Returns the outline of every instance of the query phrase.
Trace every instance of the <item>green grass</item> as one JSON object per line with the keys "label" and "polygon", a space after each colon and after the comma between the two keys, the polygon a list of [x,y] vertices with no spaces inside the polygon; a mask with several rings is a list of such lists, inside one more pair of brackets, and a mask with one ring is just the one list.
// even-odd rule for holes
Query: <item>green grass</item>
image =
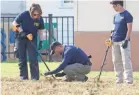
{"label": "green grass", "polygon": [[[18,77],[19,71],[19,67],[17,63],[2,63],[1,66],[1,72],[2,76],[13,76],[17,75]],[[46,62],[46,63],[50,69],[51,70],[53,70],[58,67],[60,63],[50,63]],[[44,72],[48,71],[44,64],[43,63],[39,63],[40,73],[44,73]],[[110,77],[114,77],[114,73],[112,72],[103,72],[102,75],[105,76]],[[98,75],[99,72],[92,72],[88,74],[90,77],[94,77]],[[28,66],[28,70],[30,70],[29,67],[29,63]]]}
{"label": "green grass", "polygon": [[[1,64],[1,72],[2,76],[14,76],[19,74],[19,67],[17,63],[5,63],[7,62]],[[46,63],[50,69],[51,70],[53,70],[58,67],[60,63],[56,63],[52,62],[50,63],[46,62]],[[102,77],[113,78],[115,77],[114,72],[102,72]],[[39,63],[40,73],[44,73],[44,72],[48,71],[44,64],[43,63]],[[94,77],[98,75],[99,73],[100,72],[93,71],[87,75],[91,76],[89,77]],[[134,76],[135,78],[139,78],[139,72],[134,72]],[[28,70],[30,70],[29,67],[28,65]]]}
{"label": "green grass", "polygon": [[[19,67],[17,63],[5,63],[7,62],[1,64],[1,72],[2,76],[13,76],[18,75],[19,71]],[[48,71],[44,64],[43,63],[39,63],[40,73],[44,73],[44,72]],[[51,70],[55,69],[59,64],[60,63],[47,63],[46,61],[46,63]],[[28,66],[28,70],[30,70],[29,67],[29,63]]]}

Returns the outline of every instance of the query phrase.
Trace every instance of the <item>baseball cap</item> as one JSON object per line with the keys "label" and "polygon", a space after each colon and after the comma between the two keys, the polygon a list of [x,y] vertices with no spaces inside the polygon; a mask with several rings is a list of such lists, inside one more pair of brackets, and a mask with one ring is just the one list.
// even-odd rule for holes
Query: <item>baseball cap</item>
{"label": "baseball cap", "polygon": [[56,52],[54,51],[56,47],[56,46],[63,45],[59,42],[56,41],[52,43],[50,47],[51,50],[50,55],[52,55]]}
{"label": "baseball cap", "polygon": [[112,4],[114,4],[115,5],[123,3],[123,0],[113,0],[109,3]]}

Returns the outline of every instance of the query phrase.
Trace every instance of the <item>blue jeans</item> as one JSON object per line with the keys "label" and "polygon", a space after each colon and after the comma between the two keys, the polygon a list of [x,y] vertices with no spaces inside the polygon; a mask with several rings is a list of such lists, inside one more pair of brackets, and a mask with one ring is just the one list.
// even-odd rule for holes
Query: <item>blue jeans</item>
{"label": "blue jeans", "polygon": [[28,52],[30,67],[31,79],[34,80],[39,80],[39,67],[37,57],[37,50],[36,52],[37,46],[37,38],[32,40],[32,43],[35,45],[33,46],[27,38],[22,39],[18,38],[17,40],[16,38],[16,45],[18,53],[19,62],[20,76],[21,80],[28,79],[28,70],[27,66],[28,68],[27,63],[27,54]]}

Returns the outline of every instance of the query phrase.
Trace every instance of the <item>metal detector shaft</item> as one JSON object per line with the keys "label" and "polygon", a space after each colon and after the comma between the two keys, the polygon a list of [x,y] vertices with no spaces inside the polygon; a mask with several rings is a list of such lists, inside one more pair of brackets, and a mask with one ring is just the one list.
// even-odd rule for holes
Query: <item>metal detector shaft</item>
{"label": "metal detector shaft", "polygon": [[14,54],[16,52],[1,52],[1,54]]}
{"label": "metal detector shaft", "polygon": [[[37,50],[35,46],[32,42],[31,40],[30,42],[35,49],[36,51],[39,55],[44,64],[48,70],[49,71],[50,71],[49,67],[47,65],[41,56],[41,55]],[[52,75],[52,76],[54,79],[56,78]]]}
{"label": "metal detector shaft", "polygon": [[108,52],[108,51],[110,47],[108,46],[106,50],[105,54],[102,65],[100,69],[100,72],[98,76],[97,82],[101,81],[100,80],[100,77],[102,73],[103,68],[105,64],[106,59]]}

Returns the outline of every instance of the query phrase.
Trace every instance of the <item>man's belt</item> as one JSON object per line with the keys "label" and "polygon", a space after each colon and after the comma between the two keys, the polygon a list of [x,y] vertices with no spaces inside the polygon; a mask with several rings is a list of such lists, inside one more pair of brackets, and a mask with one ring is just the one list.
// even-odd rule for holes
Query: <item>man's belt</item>
{"label": "man's belt", "polygon": [[91,66],[92,64],[90,61],[82,64],[85,65]]}
{"label": "man's belt", "polygon": [[91,61],[87,62],[87,65],[91,66],[93,64],[90,62]]}

